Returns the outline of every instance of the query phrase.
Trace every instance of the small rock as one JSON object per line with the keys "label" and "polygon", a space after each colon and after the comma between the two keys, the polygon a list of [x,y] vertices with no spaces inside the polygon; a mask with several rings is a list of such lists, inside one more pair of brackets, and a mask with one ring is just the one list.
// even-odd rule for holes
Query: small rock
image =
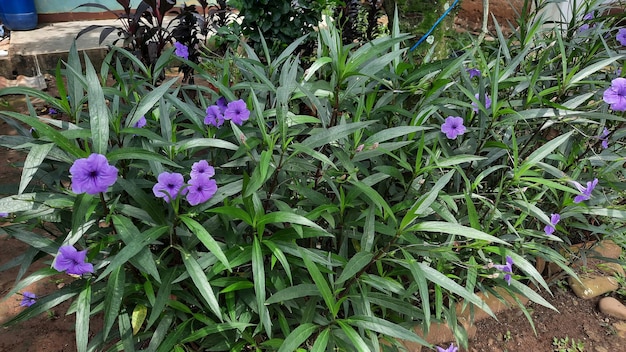
{"label": "small rock", "polygon": [[601,346],[595,346],[594,348],[595,352],[607,352],[609,351],[605,348]]}
{"label": "small rock", "polygon": [[599,255],[603,257],[617,259],[621,256],[622,248],[611,240],[601,240],[597,246],[593,247],[593,251]]}
{"label": "small rock", "polygon": [[612,297],[604,297],[599,301],[598,305],[601,312],[608,315],[619,319],[626,320],[626,307],[618,300]]}
{"label": "small rock", "polygon": [[592,276],[580,278],[580,282],[571,276],[568,280],[569,284],[573,291],[579,298],[588,299],[596,297],[603,294],[617,290],[619,287],[617,280],[613,277],[590,275]]}
{"label": "small rock", "polygon": [[622,338],[626,338],[626,322],[616,322],[618,323],[613,323],[612,325],[615,329],[617,334]]}

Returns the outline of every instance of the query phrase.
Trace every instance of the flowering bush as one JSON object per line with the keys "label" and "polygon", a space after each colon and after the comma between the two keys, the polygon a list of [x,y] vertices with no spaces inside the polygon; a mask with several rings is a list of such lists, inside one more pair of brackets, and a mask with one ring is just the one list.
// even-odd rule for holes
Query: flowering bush
{"label": "flowering bush", "polygon": [[[294,53],[304,38],[295,41],[274,59],[266,52],[264,64],[252,48],[244,44],[245,58],[230,54],[224,59],[240,72],[234,84],[218,80],[189,61],[199,78],[209,82],[218,90],[166,81],[155,87],[152,80],[166,66],[126,68],[109,56],[98,73],[88,60],[83,67],[75,50],[70,55],[65,72],[57,72],[61,99],[27,88],[5,88],[0,95],[23,94],[39,97],[70,120],[53,120],[1,110],[19,134],[0,137],[0,144],[28,152],[17,194],[0,199],[0,212],[10,213],[3,232],[32,246],[30,254],[12,262],[26,267],[42,256],[51,266],[19,279],[7,298],[34,282],[66,271],[69,283],[51,294],[32,297],[23,291],[25,310],[6,324],[14,324],[72,299],[78,351],[101,349],[165,351],[202,350],[378,350],[399,347],[402,340],[428,345],[412,328],[420,323],[425,331],[434,321],[450,324],[460,344],[466,344],[466,332],[456,317],[465,310],[491,310],[475,293],[482,292],[504,299],[494,286],[550,307],[529,285],[550,289],[534,265],[538,259],[550,260],[574,276],[560,253],[561,246],[597,237],[611,237],[623,244],[621,225],[626,216],[621,204],[623,118],[604,97],[625,54],[617,52],[617,38],[604,39],[612,25],[608,17],[583,33],[575,29],[564,39],[559,31],[541,30],[542,22],[534,17],[511,38],[475,47],[458,58],[416,64],[404,61],[400,44],[408,38],[397,31],[361,47],[343,46],[338,29],[319,30],[317,58],[305,71]],[[89,322],[101,318],[104,328],[89,340]],[[160,59],[164,63],[179,60],[172,47]],[[230,64],[222,64],[218,77],[229,77]],[[584,48],[596,48],[593,56],[577,55]],[[117,78],[112,86],[102,87],[108,76]],[[614,49],[601,51],[603,40]],[[14,121],[32,126],[35,134]],[[133,55],[115,48],[117,55]],[[563,45],[548,45],[558,39]]]}

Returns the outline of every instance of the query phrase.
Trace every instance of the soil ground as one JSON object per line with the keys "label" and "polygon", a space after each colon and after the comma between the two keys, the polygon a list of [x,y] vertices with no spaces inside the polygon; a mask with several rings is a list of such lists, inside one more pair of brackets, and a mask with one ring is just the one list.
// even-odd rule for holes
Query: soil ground
{"label": "soil ground", "polygon": [[[542,291],[543,296],[557,308],[557,312],[535,304],[529,304],[528,308],[536,328],[536,334],[520,309],[513,309],[498,314],[497,320],[487,319],[478,323],[476,337],[470,341],[468,352],[496,352],[559,351],[553,342],[555,338],[561,340],[566,338],[584,344],[584,352],[626,352],[626,334],[622,326],[626,324],[600,313],[597,308],[598,298],[587,300],[578,298],[565,286],[553,281],[552,291],[554,296]],[[57,307],[53,310],[34,319],[6,328],[0,328],[0,351],[23,352],[37,351],[44,352],[70,352],[76,350],[74,331],[74,315],[64,315],[68,308],[66,304]],[[8,194],[17,188],[21,171],[19,167],[25,155],[0,147],[0,194]],[[464,0],[456,21],[460,27],[473,31],[479,30],[482,18],[482,0]],[[492,0],[490,6],[500,23],[514,22],[515,13],[511,7],[522,5],[519,0]],[[0,266],[12,259],[15,255],[24,251],[27,247],[19,241],[2,236],[0,227]],[[0,302],[0,323],[4,323],[24,309],[20,307],[21,295],[15,295]],[[72,280],[69,276],[61,274],[53,279],[41,282],[26,289],[40,296],[53,292],[57,287]],[[0,298],[9,292],[15,283],[18,267],[0,273]],[[7,123],[0,120],[0,135],[15,133]],[[39,268],[50,266],[50,258],[38,264]],[[572,348],[566,352],[580,352]],[[37,109],[46,109],[41,104]],[[617,297],[623,301],[623,297]]]}

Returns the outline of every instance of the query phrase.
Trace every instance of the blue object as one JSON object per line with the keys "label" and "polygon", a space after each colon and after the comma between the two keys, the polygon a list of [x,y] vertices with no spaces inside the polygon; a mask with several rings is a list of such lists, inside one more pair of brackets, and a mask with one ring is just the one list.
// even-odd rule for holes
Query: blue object
{"label": "blue object", "polygon": [[0,0],[0,19],[3,23],[5,27],[11,30],[27,30],[34,29],[37,25],[37,15],[34,0]]}
{"label": "blue object", "polygon": [[409,52],[410,52],[416,49],[421,43],[427,39],[427,38],[437,26],[450,12],[454,7],[458,4],[459,0],[455,0],[451,6],[444,12],[427,32],[426,34],[419,39],[417,43],[412,46],[409,50]]}

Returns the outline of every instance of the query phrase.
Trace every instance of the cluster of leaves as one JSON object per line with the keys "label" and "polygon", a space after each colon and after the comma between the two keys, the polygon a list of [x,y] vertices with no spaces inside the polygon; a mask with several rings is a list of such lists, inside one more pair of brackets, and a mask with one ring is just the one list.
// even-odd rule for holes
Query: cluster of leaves
{"label": "cluster of leaves", "polygon": [[[623,116],[609,110],[601,97],[624,54],[617,52],[612,17],[599,17],[592,33],[547,30],[541,17],[531,17],[512,39],[497,33],[498,42],[476,45],[459,58],[419,64],[403,61],[405,36],[399,30],[358,47],[343,44],[340,31],[333,27],[319,29],[317,59],[305,70],[296,52],[308,36],[299,37],[274,56],[262,40],[263,61],[252,47],[242,42],[243,57],[228,52],[217,76],[240,75],[236,80],[221,80],[189,60],[187,64],[215,89],[160,80],[161,72],[175,57],[172,49],[165,50],[155,66],[148,66],[127,50],[114,48],[98,72],[86,57],[84,68],[75,49],[57,75],[60,99],[35,90],[17,87],[0,90],[0,96],[19,93],[42,99],[70,121],[39,119],[32,107],[29,115],[0,110],[0,116],[16,128],[17,135],[0,137],[0,145],[28,152],[17,194],[0,199],[0,212],[10,213],[3,232],[30,245],[30,249],[1,268],[21,267],[17,283],[5,299],[33,283],[77,266],[88,269],[59,290],[41,297],[26,296],[29,307],[6,324],[11,325],[73,299],[78,350],[169,351],[275,349],[280,351],[375,350],[402,348],[401,340],[429,345],[412,328],[442,322],[451,326],[459,342],[466,343],[467,334],[459,320],[477,309],[492,313],[476,292],[499,296],[520,294],[544,306],[552,306],[528,285],[550,289],[533,263],[539,258],[553,262],[574,276],[560,253],[561,245],[597,237],[613,237],[623,244],[622,167]],[[185,174],[202,159],[208,161],[218,191],[207,201],[185,202],[182,195],[169,198],[154,192],[164,172]],[[118,171],[116,181],[90,194],[78,193],[71,167],[96,152]],[[219,115],[224,102],[245,103],[252,114],[238,119]],[[52,265],[26,276],[27,268],[42,257]],[[103,319],[103,329],[89,340],[90,319]],[[573,186],[598,177],[601,191]],[[451,116],[462,119],[450,136],[446,120]],[[601,149],[600,130],[608,128],[607,149]],[[116,79],[112,86],[104,85],[110,76]],[[481,71],[470,77],[468,67]],[[19,124],[31,125],[36,134]]]}
{"label": "cluster of leaves", "polygon": [[[201,8],[200,12],[196,9],[196,5],[184,5],[178,9],[175,1],[140,0],[136,8],[132,9],[130,0],[116,0],[124,12],[119,13],[99,3],[86,3],[77,7],[93,7],[102,9],[113,14],[123,24],[118,27],[106,25],[91,25],[82,30],[77,37],[94,30],[100,30],[100,44],[111,34],[115,34],[119,37],[114,41],[114,45],[118,44],[135,55],[143,64],[153,68],[165,49],[175,41],[184,45],[190,50],[188,60],[199,64],[203,40],[207,36],[228,23],[229,19],[228,15],[229,11],[225,1],[221,0],[215,5],[210,5],[207,0],[198,1]],[[185,80],[191,79],[191,69],[184,63],[181,67]]]}
{"label": "cluster of leaves", "polygon": [[[312,33],[322,18],[322,11],[330,5],[326,0],[260,0],[256,1],[239,1],[237,7],[242,18],[241,24],[233,23],[232,30],[243,35],[250,46],[258,52],[262,52],[264,44],[269,47],[269,54],[273,59],[279,54],[291,43],[302,36]],[[314,45],[312,37],[302,43],[299,54],[310,56],[313,52]]]}

